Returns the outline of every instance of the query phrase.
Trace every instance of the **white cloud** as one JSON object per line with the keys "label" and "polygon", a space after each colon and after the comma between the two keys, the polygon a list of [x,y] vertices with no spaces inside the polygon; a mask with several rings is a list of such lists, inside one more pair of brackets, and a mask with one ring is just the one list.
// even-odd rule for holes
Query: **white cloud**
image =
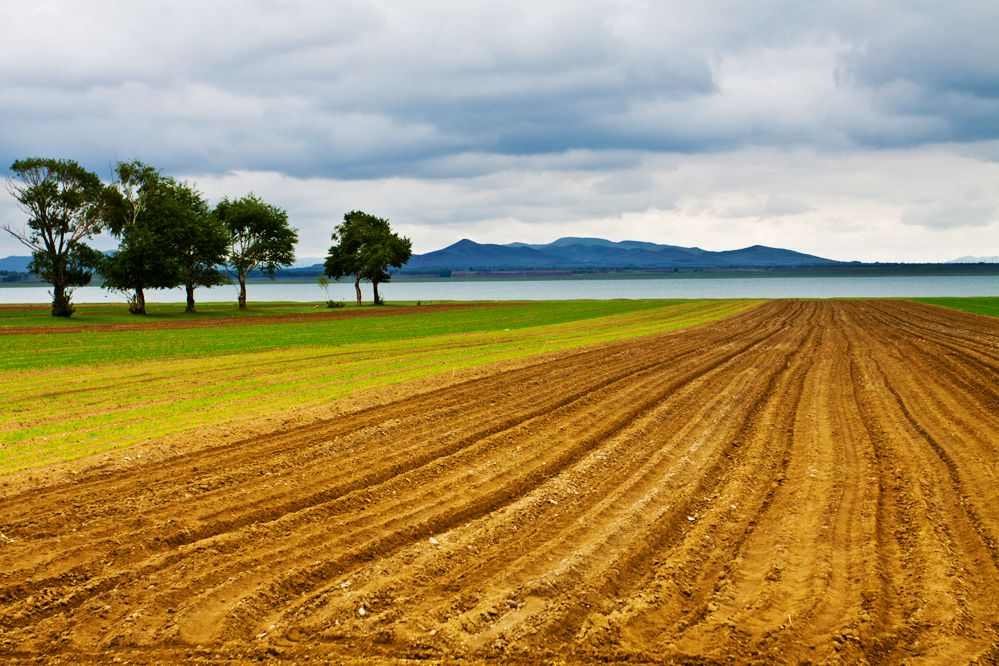
{"label": "white cloud", "polygon": [[970,190],[963,193],[949,194],[938,199],[926,200],[906,206],[900,219],[904,224],[933,229],[941,228],[948,229],[963,227],[980,227],[994,225],[999,221],[999,195],[981,190]]}

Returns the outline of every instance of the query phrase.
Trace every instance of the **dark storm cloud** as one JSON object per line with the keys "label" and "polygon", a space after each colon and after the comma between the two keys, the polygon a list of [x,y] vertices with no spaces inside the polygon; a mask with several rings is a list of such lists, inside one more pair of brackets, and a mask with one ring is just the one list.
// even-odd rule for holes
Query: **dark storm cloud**
{"label": "dark storm cloud", "polygon": [[534,154],[581,150],[703,151],[751,145],[894,146],[998,137],[999,46],[987,26],[999,24],[996,8],[986,3],[959,5],[858,4],[716,3],[693,9],[688,5],[613,3],[363,3],[175,3],[150,6],[97,2],[82,8],[46,2],[22,11],[6,28],[1,110],[7,120],[0,134],[5,156],[64,149],[92,164],[104,164],[113,155],[136,155],[179,170],[276,169],[290,173],[358,177],[421,172],[425,162],[456,153]]}
{"label": "dark storm cloud", "polygon": [[923,10],[902,6],[892,13],[893,21],[882,21],[882,34],[872,34],[859,45],[859,49],[849,62],[852,72],[863,82],[873,86],[886,86],[901,81],[912,83],[931,94],[955,94],[982,99],[999,99],[999,66],[996,30],[999,25],[999,3],[980,1],[976,2],[950,2],[943,4],[922,3]]}

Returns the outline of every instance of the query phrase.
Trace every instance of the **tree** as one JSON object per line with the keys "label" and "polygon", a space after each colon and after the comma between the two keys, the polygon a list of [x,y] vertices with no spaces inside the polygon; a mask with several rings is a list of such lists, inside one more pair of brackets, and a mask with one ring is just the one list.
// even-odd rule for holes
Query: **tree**
{"label": "tree", "polygon": [[388,267],[401,268],[412,255],[411,240],[393,233],[388,220],[359,211],[345,213],[343,223],[336,226],[332,234],[333,244],[330,248],[325,264],[325,274],[337,280],[349,276],[354,277],[357,305],[361,304],[360,280],[365,279],[373,283],[374,305],[383,303],[378,291],[378,285],[391,279]]}
{"label": "tree", "polygon": [[246,279],[253,270],[260,268],[272,279],[277,269],[294,263],[294,249],[298,239],[297,230],[289,226],[286,211],[266,203],[252,194],[236,200],[223,199],[216,207],[213,213],[229,234],[228,264],[237,277],[240,286],[239,309],[246,309]]}
{"label": "tree", "polygon": [[390,281],[391,277],[388,268],[400,268],[408,261],[412,254],[412,244],[410,239],[398,235],[389,231],[389,232],[368,245],[363,249],[361,254],[364,264],[364,276],[372,283],[374,304],[379,306],[383,302],[379,294],[378,287],[380,283]]}
{"label": "tree", "polygon": [[325,262],[325,274],[329,277],[339,280],[348,276],[354,277],[354,282],[357,306],[362,304],[362,295],[360,287],[361,273],[361,265],[359,255],[359,250],[363,242],[365,213],[355,211],[345,214],[343,222],[335,227],[331,238],[333,242]]}
{"label": "tree", "polygon": [[138,161],[116,164],[114,181],[107,189],[105,212],[108,229],[119,241],[118,252],[102,260],[99,268],[107,288],[133,292],[134,296],[130,299],[130,311],[135,314],[145,314],[145,288],[170,288],[181,284],[180,265],[176,249],[183,231],[184,218],[195,213],[184,210],[185,201],[178,197],[178,184],[170,178],[165,178],[155,169]]}
{"label": "tree", "polygon": [[176,236],[174,252],[178,263],[180,282],[186,287],[186,312],[195,312],[194,290],[198,286],[213,286],[227,283],[228,279],[219,269],[226,259],[230,239],[227,231],[216,216],[212,215],[207,203],[202,195],[186,183],[171,182],[171,195],[176,205],[178,229]]}
{"label": "tree", "polygon": [[17,201],[20,208],[28,216],[27,229],[16,229],[9,225],[2,227],[33,252],[29,270],[53,285],[52,316],[70,317],[74,311],[71,301],[72,287],[88,285],[92,276],[91,270],[98,253],[83,242],[100,232],[103,226],[101,207],[103,187],[98,177],[74,161],[42,158],[30,158],[16,161],[11,166],[12,176],[4,177],[7,190]]}

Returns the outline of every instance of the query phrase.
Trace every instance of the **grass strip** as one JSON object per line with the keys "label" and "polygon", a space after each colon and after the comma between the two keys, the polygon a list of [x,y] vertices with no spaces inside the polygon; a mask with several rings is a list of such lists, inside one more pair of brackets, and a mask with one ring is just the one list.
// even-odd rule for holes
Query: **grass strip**
{"label": "grass strip", "polygon": [[999,296],[993,297],[939,297],[913,298],[908,300],[946,307],[963,311],[995,317],[999,317]]}
{"label": "grass strip", "polygon": [[295,347],[340,345],[433,337],[456,332],[512,330],[659,308],[683,301],[623,300],[608,301],[567,301],[532,303],[443,311],[422,310],[416,306],[395,311],[391,316],[358,317],[347,319],[269,323],[260,322],[250,326],[110,331],[87,331],[57,336],[40,333],[5,335],[0,353],[0,372],[35,368],[110,365],[124,366],[134,362],[173,358],[191,358],[276,350]]}

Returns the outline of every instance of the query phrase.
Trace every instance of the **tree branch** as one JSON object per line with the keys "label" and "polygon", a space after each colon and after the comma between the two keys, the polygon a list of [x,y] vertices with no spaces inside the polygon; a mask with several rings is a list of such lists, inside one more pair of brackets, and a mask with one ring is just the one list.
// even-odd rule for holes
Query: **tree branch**
{"label": "tree branch", "polygon": [[11,235],[22,244],[34,251],[42,251],[45,249],[35,241],[23,230],[17,229],[9,224],[4,224],[2,229]]}

